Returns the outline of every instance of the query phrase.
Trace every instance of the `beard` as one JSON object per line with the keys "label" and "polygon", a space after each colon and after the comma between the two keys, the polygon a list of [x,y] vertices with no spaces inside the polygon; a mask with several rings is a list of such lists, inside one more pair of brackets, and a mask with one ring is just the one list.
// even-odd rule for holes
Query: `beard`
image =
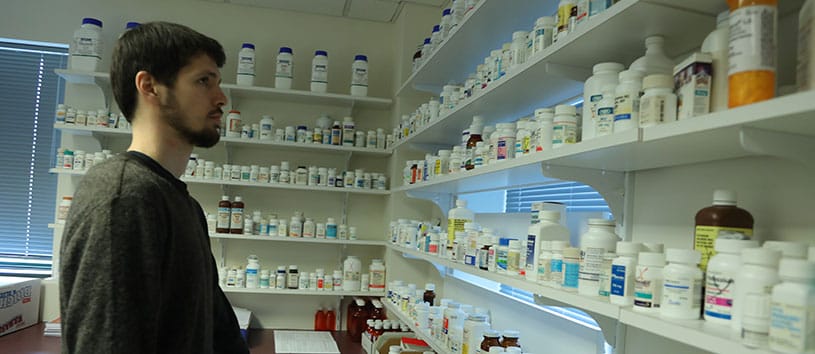
{"label": "beard", "polygon": [[[159,107],[161,117],[185,140],[193,146],[207,148],[211,147],[218,143],[220,138],[220,132],[218,128],[212,129],[205,128],[199,131],[195,130],[189,126],[188,120],[193,119],[197,119],[197,117],[185,117],[184,113],[180,110],[177,100],[173,92],[169,91],[166,99],[161,102]],[[207,124],[210,124],[209,119],[207,119]]]}

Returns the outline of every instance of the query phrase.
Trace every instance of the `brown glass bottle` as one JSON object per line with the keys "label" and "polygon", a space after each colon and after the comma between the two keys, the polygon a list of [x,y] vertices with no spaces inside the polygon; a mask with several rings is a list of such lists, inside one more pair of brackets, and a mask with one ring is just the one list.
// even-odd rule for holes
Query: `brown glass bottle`
{"label": "brown glass bottle", "polygon": [[434,289],[435,291],[435,284],[429,283],[428,282],[425,286],[425,291],[423,294],[423,302],[429,303],[431,305],[429,306],[434,306],[434,302],[436,295]]}
{"label": "brown glass bottle", "polygon": [[482,127],[478,125],[470,125],[470,134],[469,138],[466,143],[466,148],[467,154],[464,165],[466,170],[470,170],[475,168],[474,162],[475,160],[475,156],[476,144],[483,141],[482,136]]}
{"label": "brown glass bottle", "polygon": [[497,347],[501,346],[499,339],[500,335],[498,331],[494,330],[486,330],[483,335],[484,338],[480,344],[481,352],[485,353],[489,352],[489,347]]}
{"label": "brown glass bottle", "polygon": [[700,263],[700,268],[705,271],[709,259],[716,254],[714,249],[715,241],[718,237],[730,239],[752,239],[754,219],[748,211],[737,207],[737,197],[735,192],[726,190],[715,190],[713,205],[702,209],[695,215],[694,249],[702,253],[702,259]]}
{"label": "brown glass bottle", "polygon": [[235,201],[231,203],[230,231],[231,234],[243,234],[244,218],[244,204],[240,196],[236,196]]}
{"label": "brown glass bottle", "polygon": [[218,209],[216,225],[216,233],[230,233],[230,226],[231,210],[232,204],[229,200],[229,196],[222,196],[222,198],[218,204]]}
{"label": "brown glass bottle", "polygon": [[504,331],[503,337],[501,338],[500,345],[505,348],[512,347],[520,347],[522,346],[518,343],[520,334],[518,331],[506,330],[508,331]]}

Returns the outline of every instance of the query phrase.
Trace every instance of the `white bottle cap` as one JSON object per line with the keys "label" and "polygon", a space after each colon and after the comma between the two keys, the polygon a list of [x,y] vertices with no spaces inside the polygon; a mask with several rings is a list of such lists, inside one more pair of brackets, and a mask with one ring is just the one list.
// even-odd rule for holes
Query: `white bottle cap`
{"label": "white bottle cap", "polygon": [[510,353],[521,354],[523,353],[522,349],[518,347],[507,347],[505,351],[506,353]]}
{"label": "white bottle cap", "polygon": [[621,71],[618,76],[618,78],[620,82],[627,81],[641,82],[643,77],[643,75],[640,71],[636,70],[624,70],[626,71]]}
{"label": "white bottle cap", "polygon": [[606,62],[602,63],[598,63],[593,66],[593,74],[597,74],[601,72],[613,71],[618,73],[624,70],[625,66],[623,64],[614,62]]}
{"label": "white bottle cap", "polygon": [[716,252],[733,253],[740,254],[741,250],[747,248],[754,248],[759,247],[758,241],[752,240],[726,239],[721,237],[716,239],[715,243],[714,248]]}
{"label": "white bottle cap", "polygon": [[781,257],[781,251],[776,249],[764,248],[746,248],[741,251],[741,259],[743,264],[750,264],[768,266],[776,268]]}
{"label": "white bottle cap", "polygon": [[657,266],[661,267],[665,265],[665,254],[661,253],[651,252],[639,252],[638,263],[645,266]]}
{"label": "white bottle cap", "polygon": [[618,241],[616,245],[616,253],[619,255],[623,255],[636,256],[642,249],[642,244],[637,242]]}
{"label": "white bottle cap", "polygon": [[575,115],[576,113],[576,109],[574,106],[570,105],[557,105],[555,108],[555,114],[558,115],[565,115],[563,114]]}
{"label": "white bottle cap", "polygon": [[644,77],[642,86],[644,90],[652,88],[670,88],[674,86],[674,80],[671,75],[661,74],[654,74]]}
{"label": "white bottle cap", "polygon": [[467,201],[463,199],[457,199],[456,202],[456,207],[458,207],[465,208],[467,205]]}
{"label": "white bottle cap", "polygon": [[495,346],[489,348],[489,353],[503,353],[505,352],[503,347]]}
{"label": "white bottle cap", "polygon": [[557,223],[559,223],[560,219],[561,216],[559,211],[547,210],[540,210],[538,213],[538,219],[541,220],[548,220]]}
{"label": "white bottle cap", "polygon": [[800,259],[793,259],[785,258],[780,260],[779,271],[779,275],[783,278],[788,279],[808,281],[810,282],[815,279],[815,263]]}
{"label": "white bottle cap", "polygon": [[434,291],[435,289],[435,284],[431,283],[426,283],[425,286],[425,290],[428,291]]}
{"label": "white bottle cap", "polygon": [[488,329],[483,332],[483,336],[494,338],[498,337],[500,336],[500,332],[497,330],[492,329]]}
{"label": "white bottle cap", "polygon": [[722,189],[718,189],[714,191],[714,199],[713,201],[714,205],[737,205],[737,194],[735,191]]}
{"label": "white bottle cap", "polygon": [[234,201],[236,202],[240,202],[242,201],[242,197],[240,196],[236,196]]}
{"label": "white bottle cap", "polygon": [[594,218],[589,218],[588,221],[588,225],[610,226],[616,226],[616,223],[614,219],[608,220],[610,219]]}
{"label": "white bottle cap", "polygon": [[660,243],[644,242],[642,244],[644,250],[648,251],[646,252],[664,253],[664,244]]}
{"label": "white bottle cap", "polygon": [[526,31],[515,31],[514,33],[513,31],[512,37],[513,41],[519,40],[520,39],[524,39],[528,36],[528,32]]}
{"label": "white bottle cap", "polygon": [[695,250],[681,249],[670,248],[666,250],[666,258],[669,263],[677,263],[694,264],[699,264],[701,260],[701,253]]}
{"label": "white bottle cap", "polygon": [[519,338],[520,336],[520,332],[516,330],[505,330],[503,333],[503,337],[515,338]]}
{"label": "white bottle cap", "polygon": [[557,23],[556,22],[555,18],[551,16],[545,16],[537,19],[534,26],[539,27],[553,26]]}
{"label": "white bottle cap", "polygon": [[807,255],[807,245],[804,243],[793,242],[783,241],[766,241],[763,246],[765,248],[773,249],[781,251],[783,258],[806,259]]}

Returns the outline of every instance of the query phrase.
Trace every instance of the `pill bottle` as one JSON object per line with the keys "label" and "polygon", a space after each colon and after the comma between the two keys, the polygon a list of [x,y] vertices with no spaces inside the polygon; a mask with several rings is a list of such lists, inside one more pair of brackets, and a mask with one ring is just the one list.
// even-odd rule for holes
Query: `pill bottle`
{"label": "pill bottle", "polygon": [[[764,298],[769,299],[773,286],[781,282],[778,272],[779,261],[781,257],[781,251],[762,247],[760,248],[746,248],[741,250],[741,258],[742,266],[735,279],[735,283],[739,284],[735,289],[735,294],[732,308],[731,329],[742,334],[743,342],[745,338],[743,318],[748,295],[760,296],[752,301],[764,301],[765,306],[759,309],[755,302],[753,308],[755,314],[765,310],[769,313],[769,300],[763,300]],[[751,340],[751,331],[748,327],[747,341]]]}
{"label": "pill bottle", "polygon": [[293,52],[291,48],[287,47],[280,47],[276,61],[275,84],[275,88],[282,89],[291,89],[293,74]]}
{"label": "pill bottle", "polygon": [[474,354],[478,353],[484,332],[490,328],[486,314],[479,314],[470,314],[464,322],[463,331],[463,337],[461,349],[461,354]]}
{"label": "pill bottle", "polygon": [[735,191],[720,189],[714,191],[713,200],[713,205],[699,210],[695,217],[694,249],[703,254],[700,266],[704,272],[707,268],[707,262],[715,253],[715,240],[719,237],[733,239],[751,239],[753,232],[753,217],[749,212],[737,206],[737,195]]}
{"label": "pill bottle", "polygon": [[312,71],[311,76],[310,89],[312,92],[323,93],[327,92],[328,80],[328,63],[327,52],[323,50],[317,50],[312,61]]}
{"label": "pill bottle", "polygon": [[556,148],[569,144],[573,144],[577,142],[577,125],[576,108],[571,105],[559,105],[555,107],[555,116],[553,121],[552,146]]}
{"label": "pill bottle", "polygon": [[606,253],[615,250],[619,238],[614,231],[616,225],[614,220],[601,219],[597,218],[590,218],[588,221],[588,231],[582,235],[580,241],[580,250],[579,279],[578,294],[586,296],[598,296],[600,288],[599,285],[599,279],[604,263],[604,257]]}
{"label": "pill bottle", "polygon": [[602,88],[608,85],[614,85],[616,91],[616,87],[619,83],[619,74],[624,68],[623,64],[612,62],[606,62],[593,65],[593,75],[587,79],[584,85],[584,93],[583,95],[584,101],[582,117],[582,140],[587,140],[595,137],[595,132],[597,105],[603,98]]}
{"label": "pill bottle", "polygon": [[669,263],[663,270],[663,281],[662,298],[660,308],[660,316],[664,318],[677,319],[698,319],[701,314],[701,305],[704,273],[697,267],[701,258],[699,251],[668,248],[666,252],[666,258]]}
{"label": "pill bottle", "polygon": [[[647,127],[676,121],[677,117],[677,97],[674,91],[674,80],[671,75],[661,74],[647,75],[643,80],[643,85],[644,93],[640,100],[639,127]],[[630,122],[620,121],[615,123],[615,127]],[[628,127],[621,127],[621,129],[628,129]]]}
{"label": "pill bottle", "polygon": [[556,21],[554,17],[548,16],[537,18],[534,28],[534,36],[532,48],[532,55],[542,52],[545,48],[551,45],[553,40],[553,35],[556,28]]}
{"label": "pill bottle", "polygon": [[490,329],[486,329],[483,333],[483,338],[479,345],[480,351],[477,353],[485,353],[489,352],[493,348],[498,348],[502,350],[504,349],[500,345],[500,332],[496,330]]}
{"label": "pill bottle", "polygon": [[255,46],[251,43],[243,43],[241,49],[238,54],[236,85],[247,86],[251,86],[254,84],[255,72]]}
{"label": "pill bottle", "polygon": [[732,108],[773,98],[775,95],[776,77],[777,23],[777,0],[727,0],[730,10],[729,22],[730,26],[728,86],[729,92],[728,106]]}
{"label": "pill bottle", "polygon": [[636,70],[626,70],[620,72],[618,77],[619,83],[615,91],[615,102],[614,113],[615,127],[617,131],[621,131],[638,127],[640,119],[639,115],[643,76],[641,72]]}
{"label": "pill bottle", "polygon": [[74,32],[73,38],[69,50],[70,55],[69,68],[73,70],[77,70],[89,72],[93,72],[97,70],[99,62],[101,61],[103,49],[102,36],[102,21],[94,18],[83,18],[81,27]]}
{"label": "pill bottle", "polygon": [[732,309],[735,289],[738,285],[735,281],[736,276],[742,269],[741,249],[758,247],[758,243],[753,240],[725,239],[721,237],[715,241],[715,250],[717,254],[709,259],[705,281],[703,318],[710,322],[729,326],[732,319]]}
{"label": "pill bottle", "polygon": [[[563,290],[570,292],[577,292],[578,290],[580,267],[580,261],[581,251],[579,248],[570,247],[562,249],[562,274],[563,280],[561,284]],[[553,255],[553,264],[554,262],[554,253]],[[553,249],[554,245],[555,241],[553,241]]]}
{"label": "pill bottle", "polygon": [[772,351],[783,353],[810,353],[815,352],[815,303],[815,263],[794,259],[781,259],[779,267],[779,273],[783,282],[773,287],[771,299],[771,319],[769,329],[769,346]]}
{"label": "pill bottle", "polygon": [[[613,131],[622,131],[629,128],[621,126],[620,129],[616,129],[614,118],[614,107],[615,103],[614,94],[616,86],[615,84],[607,84],[600,89],[602,98],[596,105],[596,111],[594,115],[595,131],[595,135],[598,136],[610,135]],[[620,125],[626,121],[621,121]],[[583,128],[587,127],[584,123]]]}
{"label": "pill bottle", "polygon": [[660,252],[640,252],[636,269],[635,278],[633,311],[657,314],[660,307],[663,282],[663,271],[665,264],[665,255]]}
{"label": "pill bottle", "polygon": [[707,36],[702,43],[701,48],[701,52],[708,53],[712,56],[712,68],[710,96],[710,112],[716,112],[728,109],[728,74],[729,66],[728,62],[729,48],[729,36],[730,30],[729,11],[725,10],[718,15],[716,20],[717,24],[716,29]]}
{"label": "pill bottle", "polygon": [[352,64],[352,74],[350,94],[353,96],[367,96],[368,90],[368,60],[366,55],[356,55],[353,63]]}
{"label": "pill bottle", "polygon": [[642,244],[634,242],[621,241],[616,244],[616,253],[618,257],[613,260],[611,266],[611,277],[610,284],[609,301],[614,304],[625,306],[631,306],[634,302],[634,298],[636,270],[639,253],[642,249]]}
{"label": "pill bottle", "polygon": [[519,343],[520,332],[515,330],[505,330],[500,341],[502,347],[507,348],[512,347],[516,347],[520,348],[521,346]]}
{"label": "pill bottle", "polygon": [[779,241],[769,240],[765,241],[762,247],[771,249],[780,250],[782,258],[805,259],[807,258],[807,243],[784,241]]}
{"label": "pill bottle", "polygon": [[297,265],[289,265],[286,280],[286,289],[298,289],[300,284],[300,277]]}

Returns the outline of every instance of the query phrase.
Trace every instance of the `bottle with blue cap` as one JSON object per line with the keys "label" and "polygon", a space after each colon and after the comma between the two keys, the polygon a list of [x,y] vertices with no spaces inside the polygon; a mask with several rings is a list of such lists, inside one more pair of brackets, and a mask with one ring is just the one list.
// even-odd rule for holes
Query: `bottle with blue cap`
{"label": "bottle with blue cap", "polygon": [[254,84],[255,72],[255,46],[251,43],[243,43],[241,49],[238,54],[237,75],[236,84],[243,86],[251,86]]}
{"label": "bottle with blue cap", "polygon": [[312,69],[310,89],[313,92],[323,93],[327,92],[328,78],[328,64],[327,51],[321,50],[317,50],[312,61]]}
{"label": "bottle with blue cap", "polygon": [[440,25],[433,25],[433,29],[431,35],[431,52],[435,51],[440,45],[443,39],[440,29]]}
{"label": "bottle with blue cap", "polygon": [[367,96],[368,88],[368,63],[366,55],[356,55],[352,67],[352,75],[350,93],[353,96]]}
{"label": "bottle with blue cap", "polygon": [[74,32],[73,39],[71,43],[69,52],[70,54],[69,68],[73,70],[89,71],[90,72],[96,71],[101,60],[103,47],[102,44],[102,21],[94,18],[83,18],[81,27]]}
{"label": "bottle with blue cap", "polygon": [[291,89],[293,74],[293,52],[291,48],[287,47],[280,47],[276,61],[275,88],[282,89]]}
{"label": "bottle with blue cap", "polygon": [[443,10],[441,21],[439,25],[440,32],[442,41],[446,39],[449,35],[451,29],[452,23],[452,19],[451,10],[452,9],[448,8]]}

